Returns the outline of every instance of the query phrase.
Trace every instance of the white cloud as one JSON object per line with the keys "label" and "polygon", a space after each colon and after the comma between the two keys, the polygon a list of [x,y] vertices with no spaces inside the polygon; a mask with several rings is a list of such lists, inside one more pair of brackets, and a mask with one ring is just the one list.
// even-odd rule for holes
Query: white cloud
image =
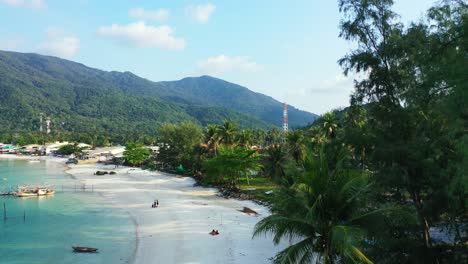
{"label": "white cloud", "polygon": [[0,0],[0,3],[15,7],[30,8],[36,9],[43,8],[45,5],[43,0]]}
{"label": "white cloud", "polygon": [[169,17],[169,11],[166,9],[162,8],[155,10],[146,10],[143,8],[137,7],[129,10],[129,15],[134,18],[149,21],[164,21],[168,19]]}
{"label": "white cloud", "polygon": [[211,57],[199,62],[198,66],[200,70],[209,74],[219,74],[227,72],[237,71],[242,72],[255,72],[262,69],[260,65],[255,62],[251,61],[248,57],[238,56],[232,57],[224,55],[218,55],[220,56]]}
{"label": "white cloud", "polygon": [[184,38],[177,38],[173,35],[175,31],[168,25],[156,26],[146,25],[145,22],[139,21],[141,22],[136,22],[125,25],[112,24],[111,26],[104,26],[99,28],[97,32],[100,36],[112,38],[135,45],[138,47],[154,47],[172,50],[183,50],[186,44]]}
{"label": "white cloud", "polygon": [[312,88],[310,91],[313,93],[333,93],[348,92],[352,90],[354,86],[353,79],[354,78],[344,76],[343,74],[338,74],[333,78],[324,80],[319,83],[316,88]]}
{"label": "white cloud", "polygon": [[43,54],[57,56],[63,58],[69,59],[73,57],[79,51],[80,45],[80,40],[76,37],[72,35],[65,34],[62,29],[54,28],[49,28],[47,31],[47,37],[46,41],[38,45],[37,51]]}
{"label": "white cloud", "polygon": [[204,24],[208,22],[211,16],[215,10],[216,6],[210,3],[202,5],[190,6],[188,7],[188,11],[193,19],[199,23],[200,23]]}

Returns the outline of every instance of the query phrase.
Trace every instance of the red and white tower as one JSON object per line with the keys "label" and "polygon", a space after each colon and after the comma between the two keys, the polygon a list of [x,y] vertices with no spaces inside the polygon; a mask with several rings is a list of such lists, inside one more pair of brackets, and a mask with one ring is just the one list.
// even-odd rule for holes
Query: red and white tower
{"label": "red and white tower", "polygon": [[285,102],[283,105],[283,133],[287,133],[288,131],[288,116],[287,105]]}

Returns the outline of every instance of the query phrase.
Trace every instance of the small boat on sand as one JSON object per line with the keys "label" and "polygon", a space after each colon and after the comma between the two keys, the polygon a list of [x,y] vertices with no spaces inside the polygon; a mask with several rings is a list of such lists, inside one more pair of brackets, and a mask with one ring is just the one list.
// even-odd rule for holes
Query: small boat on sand
{"label": "small boat on sand", "polygon": [[72,246],[72,247],[74,251],[74,252],[87,253],[98,253],[97,250],[98,250],[97,248],[85,247],[76,246]]}

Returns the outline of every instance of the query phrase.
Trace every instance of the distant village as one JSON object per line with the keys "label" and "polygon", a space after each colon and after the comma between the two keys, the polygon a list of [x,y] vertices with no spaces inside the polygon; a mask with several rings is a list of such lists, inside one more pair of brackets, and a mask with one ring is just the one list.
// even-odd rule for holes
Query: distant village
{"label": "distant village", "polygon": [[[31,144],[22,146],[0,143],[0,154],[22,155],[29,156],[51,156],[65,158],[69,158],[69,163],[81,164],[90,163],[114,163],[122,158],[125,150],[125,146],[117,146],[93,148],[90,144],[83,143],[66,142],[59,142],[47,143],[43,145],[35,144]],[[80,154],[76,155],[67,153],[62,153],[61,148],[68,145],[72,145],[80,150]],[[157,152],[159,148],[156,146],[149,146],[148,148],[153,152]]]}

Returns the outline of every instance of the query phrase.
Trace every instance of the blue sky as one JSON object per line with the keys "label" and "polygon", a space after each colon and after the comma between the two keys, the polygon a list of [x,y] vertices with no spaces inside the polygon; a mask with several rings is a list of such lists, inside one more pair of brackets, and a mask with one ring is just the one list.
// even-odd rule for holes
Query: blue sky
{"label": "blue sky", "polygon": [[[343,77],[336,61],[349,50],[352,45],[338,38],[340,17],[336,0],[292,0],[288,1],[254,0],[217,1],[167,0],[77,0],[73,1],[53,0],[0,0],[0,49],[53,55],[82,63],[89,66],[105,70],[129,71],[153,81],[174,80],[189,76],[210,75],[245,86],[254,91],[263,93],[302,109],[320,114],[335,108],[347,106],[352,88],[352,79]],[[404,22],[419,20],[424,13],[435,1],[431,0],[396,0],[395,10]]]}

